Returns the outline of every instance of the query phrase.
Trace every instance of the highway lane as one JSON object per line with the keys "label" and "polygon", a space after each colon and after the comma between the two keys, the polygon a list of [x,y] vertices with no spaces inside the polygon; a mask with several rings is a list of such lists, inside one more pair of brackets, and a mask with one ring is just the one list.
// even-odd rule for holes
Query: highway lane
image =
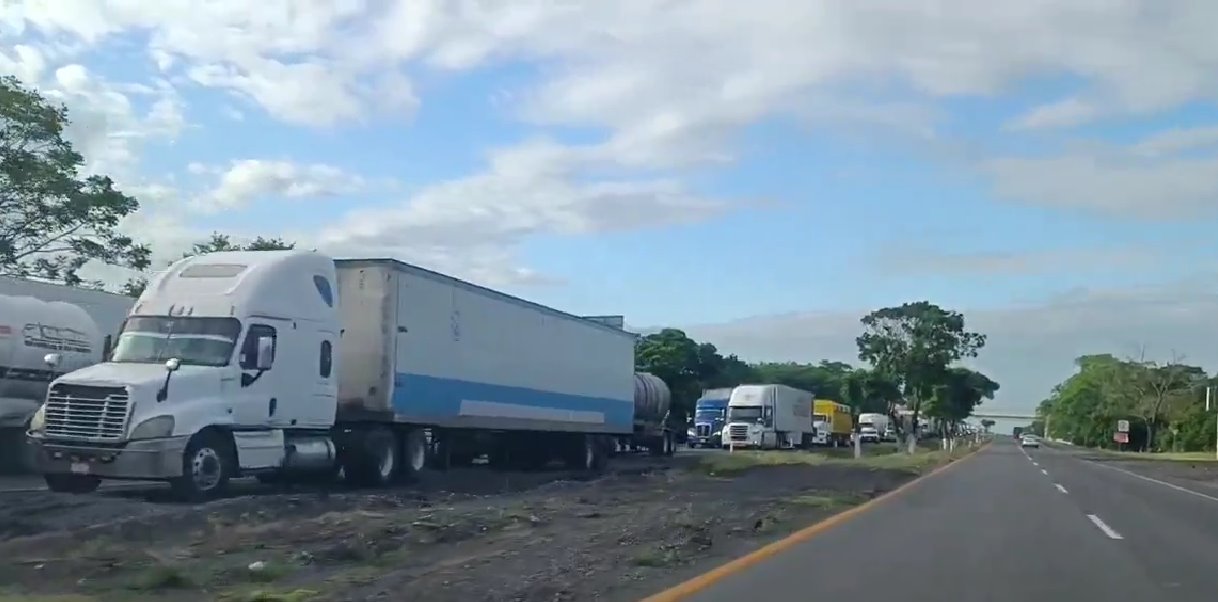
{"label": "highway lane", "polygon": [[1100,516],[1112,533],[1121,538],[1123,550],[1162,592],[1162,600],[1218,600],[1218,498],[1211,490],[1196,486],[1186,486],[1177,480],[1168,481],[1112,467],[1112,463],[1085,461],[1076,451],[1043,448],[1027,450],[1030,463],[1034,462],[1046,471],[1045,478],[1062,487],[1065,493],[1080,509]]}
{"label": "highway lane", "polygon": [[1102,600],[1108,602],[1142,602],[1202,599],[1179,596],[1182,590],[1162,587],[1137,554],[1130,553],[1130,540],[1110,539],[1089,516],[1091,512],[1061,490],[1010,440],[1001,440],[966,461],[924,481],[847,522],[716,583],[688,599],[703,602],[737,602],[750,599],[817,599],[870,600],[1004,602]]}

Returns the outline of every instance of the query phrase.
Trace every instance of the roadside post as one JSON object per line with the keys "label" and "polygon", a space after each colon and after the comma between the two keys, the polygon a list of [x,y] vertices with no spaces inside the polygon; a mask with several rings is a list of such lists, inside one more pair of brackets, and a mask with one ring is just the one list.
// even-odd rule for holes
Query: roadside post
{"label": "roadside post", "polygon": [[[1216,387],[1212,386],[1206,386],[1205,390],[1206,396],[1206,410],[1209,411],[1215,399],[1215,393]],[[1215,424],[1216,428],[1215,451],[1215,456],[1218,460],[1218,412],[1216,412]]]}

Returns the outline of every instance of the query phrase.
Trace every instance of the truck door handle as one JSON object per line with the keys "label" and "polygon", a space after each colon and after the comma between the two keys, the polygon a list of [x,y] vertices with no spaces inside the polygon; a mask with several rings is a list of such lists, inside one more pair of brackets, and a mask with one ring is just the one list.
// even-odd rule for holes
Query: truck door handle
{"label": "truck door handle", "polygon": [[268,408],[269,412],[268,413],[269,416],[273,416],[275,414],[277,407],[277,398],[271,398],[269,401]]}

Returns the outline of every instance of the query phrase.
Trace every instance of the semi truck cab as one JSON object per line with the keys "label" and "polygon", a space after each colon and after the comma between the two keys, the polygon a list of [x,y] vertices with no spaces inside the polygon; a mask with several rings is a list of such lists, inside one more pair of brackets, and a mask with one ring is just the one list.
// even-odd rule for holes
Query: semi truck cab
{"label": "semi truck cab", "polygon": [[[229,477],[290,467],[326,469],[334,465],[337,452],[328,432],[335,425],[338,321],[334,261],[315,253],[288,252],[266,262],[234,252],[179,260],[151,282],[130,312],[107,361],[65,374],[51,383],[46,400],[31,421],[28,438],[37,449],[37,462],[53,491],[83,492],[95,489],[103,478],[167,480],[186,497],[200,497],[224,486]],[[48,354],[47,363],[59,363],[57,354]]]}
{"label": "semi truck cab", "polygon": [[695,404],[694,424],[687,434],[687,439],[691,447],[707,446],[712,447],[719,447],[725,443],[722,436],[726,423],[728,404],[732,389],[719,389],[706,392]]}

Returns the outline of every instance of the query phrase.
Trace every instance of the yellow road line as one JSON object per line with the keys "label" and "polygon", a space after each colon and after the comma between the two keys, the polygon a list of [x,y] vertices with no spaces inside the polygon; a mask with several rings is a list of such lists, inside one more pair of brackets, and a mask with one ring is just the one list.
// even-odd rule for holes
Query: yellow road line
{"label": "yellow road line", "polygon": [[907,492],[925,480],[963,462],[989,446],[989,442],[964,456],[917,477],[895,489],[854,507],[850,508],[797,531],[780,540],[773,542],[746,555],[735,559],[666,590],[645,598],[642,602],[679,602],[733,575],[737,574],[839,525],[899,495]]}

